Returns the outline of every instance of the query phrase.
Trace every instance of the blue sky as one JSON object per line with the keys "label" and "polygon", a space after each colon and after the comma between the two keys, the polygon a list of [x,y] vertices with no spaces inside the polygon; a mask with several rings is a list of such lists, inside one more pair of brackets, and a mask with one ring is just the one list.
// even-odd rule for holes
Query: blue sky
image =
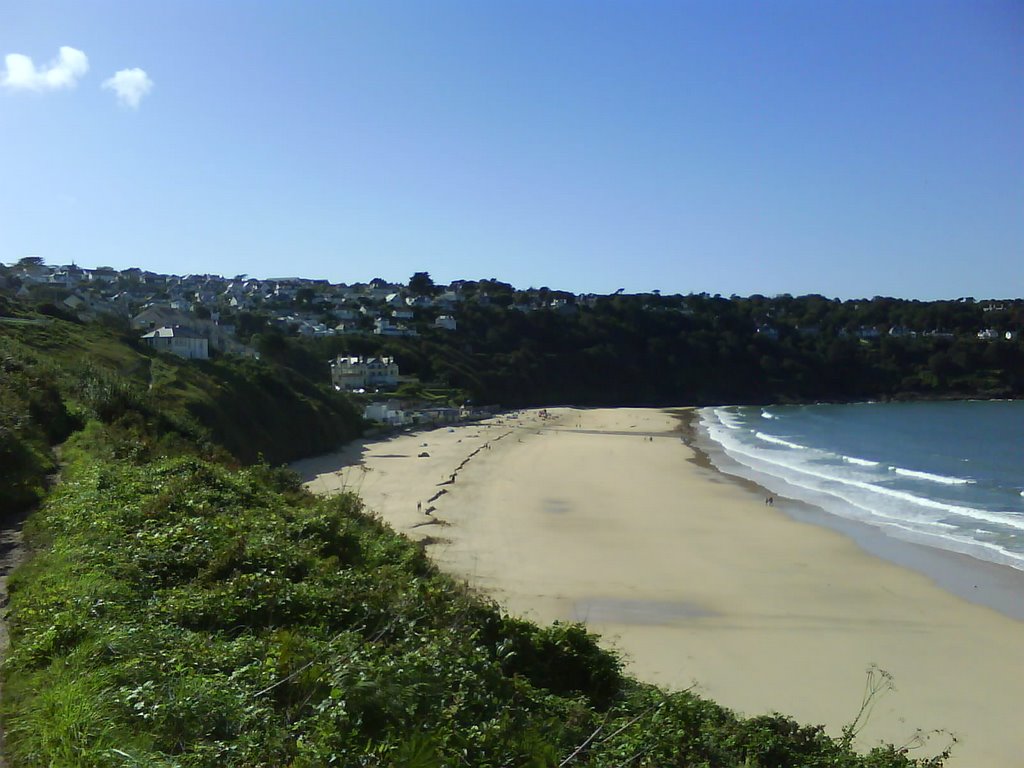
{"label": "blue sky", "polygon": [[316,277],[343,283],[429,271],[437,282],[494,277],[517,285],[589,292],[819,293],[846,298],[879,295],[913,298],[1004,297],[1024,295],[1024,3],[1019,0],[785,0],[470,2],[63,2],[10,0],[0,28],[0,166],[0,263],[38,254],[48,262],[141,267],[157,271]]}

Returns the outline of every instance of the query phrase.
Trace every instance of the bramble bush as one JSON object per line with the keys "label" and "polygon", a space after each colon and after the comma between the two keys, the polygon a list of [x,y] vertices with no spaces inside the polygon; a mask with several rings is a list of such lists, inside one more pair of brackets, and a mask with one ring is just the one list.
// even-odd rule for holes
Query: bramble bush
{"label": "bramble bush", "polygon": [[137,464],[92,458],[80,449],[29,529],[34,540],[48,543],[11,581],[11,655],[7,663],[4,710],[11,764],[228,766],[557,765],[571,756],[575,765],[838,766],[902,766],[914,764],[894,751],[858,756],[847,744],[780,716],[745,719],[687,692],[670,694],[623,677],[620,662],[579,625],[557,624],[545,628],[511,617],[437,571],[417,546],[363,512],[354,496],[318,498],[300,491],[293,476],[262,466],[234,470],[189,455]]}

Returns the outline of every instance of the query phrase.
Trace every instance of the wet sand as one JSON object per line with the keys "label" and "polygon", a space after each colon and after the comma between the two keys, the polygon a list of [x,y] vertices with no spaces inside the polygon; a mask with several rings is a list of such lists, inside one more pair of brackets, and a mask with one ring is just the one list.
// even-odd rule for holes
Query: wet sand
{"label": "wet sand", "polygon": [[[883,740],[912,746],[936,728],[958,736],[951,766],[1020,766],[1024,760],[1017,731],[1024,720],[1024,623],[951,594],[922,574],[871,555],[844,533],[792,518],[782,497],[769,509],[755,485],[739,483],[701,463],[681,438],[678,420],[666,411],[651,409],[560,409],[541,419],[539,413],[355,444],[344,451],[293,465],[316,493],[351,489],[398,531],[434,541],[429,550],[440,566],[490,594],[511,612],[541,621],[581,620],[623,654],[633,675],[673,688],[690,687],[747,715],[781,710],[805,723],[822,723],[835,735],[858,711],[869,665],[876,664],[893,675],[896,689],[880,698],[857,743],[864,749]],[[949,736],[938,732],[911,754],[928,757],[948,745]]]}

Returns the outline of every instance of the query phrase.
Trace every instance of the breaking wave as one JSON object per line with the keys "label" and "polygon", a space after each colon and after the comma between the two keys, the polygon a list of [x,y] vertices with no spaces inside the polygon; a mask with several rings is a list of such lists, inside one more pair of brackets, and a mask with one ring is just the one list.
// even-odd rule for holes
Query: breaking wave
{"label": "breaking wave", "polygon": [[[710,408],[699,411],[702,430],[739,466],[741,473],[781,496],[788,495],[808,501],[837,515],[869,523],[892,535],[1024,569],[1024,516],[1016,499],[1024,497],[1019,481],[994,487],[984,473],[991,446],[973,453],[955,436],[946,446],[924,437],[917,438],[916,451],[899,455],[905,448],[904,436],[922,431],[912,423],[903,436],[886,434],[887,420],[879,418],[873,432],[854,421],[863,410],[835,413],[844,406],[779,406],[785,410],[786,435],[771,434],[782,422],[771,419],[771,426],[762,419],[768,411],[758,408]],[[962,465],[971,461],[971,479],[940,471]],[[862,450],[883,460],[865,459]],[[905,464],[931,469],[909,469]],[[884,409],[890,404],[867,406]]]}
{"label": "breaking wave", "polygon": [[897,474],[909,477],[947,485],[962,485],[975,484],[974,480],[955,477],[951,477],[920,471],[912,470],[894,466],[888,468]]}

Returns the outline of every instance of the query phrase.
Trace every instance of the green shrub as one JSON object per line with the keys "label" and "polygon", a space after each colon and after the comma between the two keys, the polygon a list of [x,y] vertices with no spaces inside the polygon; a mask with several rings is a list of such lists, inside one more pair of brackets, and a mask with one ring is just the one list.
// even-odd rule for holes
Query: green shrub
{"label": "green shrub", "polygon": [[[5,510],[38,502],[56,465],[49,444],[63,439],[63,479],[25,526],[36,555],[9,578],[11,650],[3,670],[7,759],[12,766],[408,766],[657,766],[891,768],[915,764],[890,747],[859,756],[842,740],[778,715],[747,720],[689,693],[666,693],[622,676],[621,662],[579,624],[540,626],[510,617],[436,570],[421,548],[365,513],[354,496],[317,499],[302,490],[295,474],[260,463],[238,468],[262,455],[272,462],[330,448],[356,433],[360,423],[350,403],[293,368],[225,360],[194,364],[137,349],[107,329],[53,320],[42,326],[0,327],[0,502]],[[308,355],[297,360],[312,371],[319,363]]]}

